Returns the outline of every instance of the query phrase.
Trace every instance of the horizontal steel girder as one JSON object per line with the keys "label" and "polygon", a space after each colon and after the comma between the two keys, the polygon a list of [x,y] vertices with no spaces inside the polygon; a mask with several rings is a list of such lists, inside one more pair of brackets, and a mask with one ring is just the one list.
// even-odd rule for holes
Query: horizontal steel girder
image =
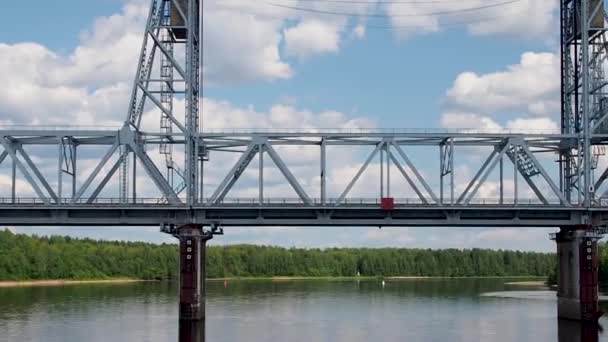
{"label": "horizontal steel girder", "polygon": [[[146,206],[117,206],[104,207],[78,206],[55,208],[40,206],[22,206],[0,207],[0,222],[7,225],[26,226],[155,226],[161,224],[185,224],[194,222],[204,225],[220,224],[224,226],[427,226],[482,227],[554,227],[580,225],[584,219],[585,211],[568,210],[558,207],[483,208],[479,207],[456,208],[444,207],[437,208],[419,207],[401,208],[388,212],[375,207],[355,206],[335,208],[303,208],[278,206],[258,207],[260,206],[191,208],[186,207]],[[608,212],[602,211],[592,211],[593,219],[599,226],[607,221]]]}

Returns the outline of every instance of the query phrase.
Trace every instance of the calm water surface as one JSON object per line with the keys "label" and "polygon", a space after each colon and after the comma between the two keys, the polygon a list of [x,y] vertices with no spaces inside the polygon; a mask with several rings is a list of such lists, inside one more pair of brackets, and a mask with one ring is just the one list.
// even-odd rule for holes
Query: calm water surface
{"label": "calm water surface", "polygon": [[[377,281],[231,281],[226,288],[223,282],[209,282],[207,305],[207,342],[234,341],[330,341],[334,342],[369,341],[578,341],[579,325],[565,322],[556,321],[556,301],[554,292],[517,288],[505,284],[505,279],[467,279],[463,280],[416,280],[388,281],[385,287]],[[171,284],[147,283],[139,284],[70,286],[64,287],[0,289],[0,341],[93,341],[177,341],[177,306],[176,287]],[[608,334],[599,334],[599,341],[608,341]]]}

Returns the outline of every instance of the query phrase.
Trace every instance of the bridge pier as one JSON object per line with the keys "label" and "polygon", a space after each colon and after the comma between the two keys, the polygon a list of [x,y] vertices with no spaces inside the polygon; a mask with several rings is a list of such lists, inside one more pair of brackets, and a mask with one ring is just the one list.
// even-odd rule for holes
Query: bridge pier
{"label": "bridge pier", "polygon": [[212,233],[206,233],[201,225],[186,225],[175,230],[175,235],[179,240],[180,266],[179,285],[179,342],[205,342],[205,299],[206,289],[205,285],[206,273],[206,242],[213,237]]}
{"label": "bridge pier", "polygon": [[602,314],[599,309],[598,296],[598,254],[597,241],[599,237],[590,226],[580,226],[576,227],[562,227],[555,237],[557,245],[558,269],[558,318],[588,322],[596,322]]}

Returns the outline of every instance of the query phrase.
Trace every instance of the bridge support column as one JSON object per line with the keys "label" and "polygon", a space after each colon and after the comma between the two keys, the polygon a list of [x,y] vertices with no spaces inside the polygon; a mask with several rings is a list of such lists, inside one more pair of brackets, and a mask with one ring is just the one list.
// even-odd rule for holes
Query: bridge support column
{"label": "bridge support column", "polygon": [[179,296],[180,294],[179,309],[179,342],[205,342],[205,298],[206,290],[205,286],[206,270],[206,242],[212,238],[212,234],[203,231],[203,227],[199,225],[187,225],[177,229],[175,235],[179,240],[180,266]]}
{"label": "bridge support column", "polygon": [[581,227],[562,227],[555,237],[557,245],[558,267],[558,318],[590,322],[596,322],[601,315],[598,300],[598,252],[597,243],[598,237],[590,226]]}

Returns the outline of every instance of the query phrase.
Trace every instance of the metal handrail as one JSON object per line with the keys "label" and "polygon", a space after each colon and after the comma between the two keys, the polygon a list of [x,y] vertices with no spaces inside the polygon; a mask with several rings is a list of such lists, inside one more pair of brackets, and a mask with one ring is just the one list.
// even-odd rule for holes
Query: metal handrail
{"label": "metal handrail", "polygon": [[[260,205],[258,197],[236,197],[234,198],[226,198],[211,205],[212,206],[246,206],[251,205],[274,206],[290,206],[297,205],[302,206],[306,205],[335,207],[336,206],[380,206],[382,198],[360,197],[347,198],[338,203],[338,198],[327,198],[324,203],[320,198],[312,198],[309,204],[300,198],[286,197],[267,197]],[[118,198],[97,198],[89,203],[89,199],[83,198],[73,202],[71,198],[62,198],[58,204],[50,197],[45,200],[52,205],[71,205],[79,206],[88,205],[100,205],[119,206],[140,205],[173,206],[160,197],[152,197],[150,198],[130,198],[125,200]],[[460,203],[451,203],[447,199],[440,205],[457,207],[476,206],[511,207],[516,206],[561,206],[559,199],[550,199],[547,204],[537,199],[518,199],[516,203],[513,198],[504,198],[501,202],[500,198],[483,198],[479,199],[472,199],[468,204]],[[0,205],[45,205],[45,201],[40,198],[30,198],[18,197],[14,199],[7,197],[0,197]],[[430,200],[424,201],[418,198],[394,198],[395,207],[412,206],[423,206],[434,207],[439,204]],[[594,202],[593,207],[608,207],[608,198],[603,198]],[[207,206],[209,199],[205,198],[200,202],[199,206]],[[572,206],[578,203],[571,203]]]}

